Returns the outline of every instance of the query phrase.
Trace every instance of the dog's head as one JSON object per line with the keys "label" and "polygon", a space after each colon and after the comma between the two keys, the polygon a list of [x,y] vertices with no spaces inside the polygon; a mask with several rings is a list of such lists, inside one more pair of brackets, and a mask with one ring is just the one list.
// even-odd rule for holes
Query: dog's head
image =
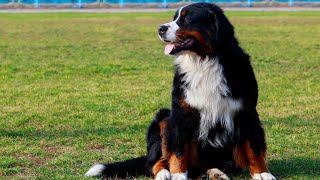
{"label": "dog's head", "polygon": [[195,3],[179,8],[176,12],[172,22],[166,23],[159,27],[158,32],[160,39],[168,43],[165,49],[165,54],[177,55],[182,52],[186,51],[190,51],[194,52],[203,57],[213,54],[221,49],[226,48],[226,45],[231,44],[234,39],[235,41],[233,28],[221,9],[217,6],[213,4],[205,3]]}

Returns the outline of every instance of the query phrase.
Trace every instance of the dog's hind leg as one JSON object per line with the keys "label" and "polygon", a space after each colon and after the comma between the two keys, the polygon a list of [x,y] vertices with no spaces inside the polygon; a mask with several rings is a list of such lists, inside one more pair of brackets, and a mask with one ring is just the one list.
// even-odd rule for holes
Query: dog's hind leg
{"label": "dog's hind leg", "polygon": [[155,180],[169,180],[171,179],[171,175],[169,171],[168,170],[168,161],[167,161],[169,154],[167,151],[167,147],[166,142],[164,135],[164,129],[166,128],[167,124],[167,119],[165,119],[160,122],[159,122],[161,141],[161,152],[162,156],[155,164],[152,169],[152,172],[155,178]]}
{"label": "dog's hind leg", "polygon": [[157,161],[152,170],[155,177],[155,180],[169,180],[171,179],[171,175],[169,171],[168,170],[168,162],[167,160],[169,156],[169,154],[167,150],[167,142],[164,135],[165,128],[167,127],[167,123],[168,119],[167,118],[159,122],[161,141],[161,152],[162,156],[159,161]]}
{"label": "dog's hind leg", "polygon": [[164,137],[164,131],[167,125],[169,114],[170,116],[170,110],[168,109],[160,109],[151,123],[148,130],[147,135],[147,144],[148,158],[147,163],[146,165],[150,173],[150,174],[154,175],[155,179],[160,180],[170,180],[170,172],[167,170],[168,168],[166,148],[166,143]]}

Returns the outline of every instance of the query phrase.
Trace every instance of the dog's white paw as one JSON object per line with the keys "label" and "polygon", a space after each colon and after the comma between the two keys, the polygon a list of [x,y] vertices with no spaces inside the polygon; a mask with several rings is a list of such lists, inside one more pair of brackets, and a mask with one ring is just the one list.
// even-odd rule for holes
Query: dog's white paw
{"label": "dog's white paw", "polygon": [[187,173],[187,172],[183,173],[177,173],[171,174],[171,180],[188,180]]}
{"label": "dog's white paw", "polygon": [[158,172],[155,178],[155,180],[170,180],[170,178],[171,176],[169,171],[165,169],[162,169],[162,170]]}
{"label": "dog's white paw", "polygon": [[271,173],[265,172],[264,173],[260,173],[262,174],[258,173],[255,174],[251,177],[255,180],[276,180],[276,179]]}
{"label": "dog's white paw", "polygon": [[88,170],[85,175],[86,177],[90,177],[101,176],[103,172],[106,168],[107,167],[103,164],[96,164]]}
{"label": "dog's white paw", "polygon": [[212,168],[214,169],[209,169],[207,172],[207,173],[211,179],[220,180],[229,180],[229,177],[222,171],[216,168]]}

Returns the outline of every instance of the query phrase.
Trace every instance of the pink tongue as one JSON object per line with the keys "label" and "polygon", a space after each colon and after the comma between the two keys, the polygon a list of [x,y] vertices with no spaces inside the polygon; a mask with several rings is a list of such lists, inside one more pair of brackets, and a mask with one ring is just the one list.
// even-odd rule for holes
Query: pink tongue
{"label": "pink tongue", "polygon": [[167,44],[165,47],[164,53],[167,55],[169,55],[172,51],[174,48],[174,44]]}

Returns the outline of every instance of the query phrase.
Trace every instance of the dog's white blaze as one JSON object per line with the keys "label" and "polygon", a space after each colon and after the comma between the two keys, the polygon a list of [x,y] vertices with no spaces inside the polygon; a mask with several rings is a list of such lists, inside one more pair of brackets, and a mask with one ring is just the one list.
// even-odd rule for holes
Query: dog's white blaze
{"label": "dog's white blaze", "polygon": [[[176,31],[180,28],[178,24],[177,23],[177,22],[179,19],[181,15],[181,12],[184,7],[189,6],[187,5],[186,5],[182,7],[178,10],[178,14],[177,18],[173,21],[162,25],[168,26],[168,29],[166,33],[166,40],[172,42],[176,41]],[[162,39],[161,36],[160,39]]]}
{"label": "dog's white blaze", "polygon": [[189,5],[184,5],[186,6],[181,6],[183,7],[179,8],[178,13],[178,15],[176,19],[174,20],[175,22],[180,18],[182,9],[187,6]]}
{"label": "dog's white blaze", "polygon": [[[233,115],[242,107],[241,100],[230,98],[232,97],[227,97],[229,90],[223,72],[223,67],[219,63],[217,59],[210,59],[207,57],[203,59],[193,52],[185,51],[177,56],[174,63],[178,66],[178,70],[181,74],[185,74],[182,80],[185,82],[184,93],[186,98],[186,102],[191,106],[199,110],[201,118],[200,126],[199,139],[205,143],[208,142],[215,147],[223,146],[226,141],[228,136],[232,135],[234,130]],[[210,130],[215,127],[219,122],[225,130],[222,134],[216,134],[215,139],[209,141],[208,137]]]}

